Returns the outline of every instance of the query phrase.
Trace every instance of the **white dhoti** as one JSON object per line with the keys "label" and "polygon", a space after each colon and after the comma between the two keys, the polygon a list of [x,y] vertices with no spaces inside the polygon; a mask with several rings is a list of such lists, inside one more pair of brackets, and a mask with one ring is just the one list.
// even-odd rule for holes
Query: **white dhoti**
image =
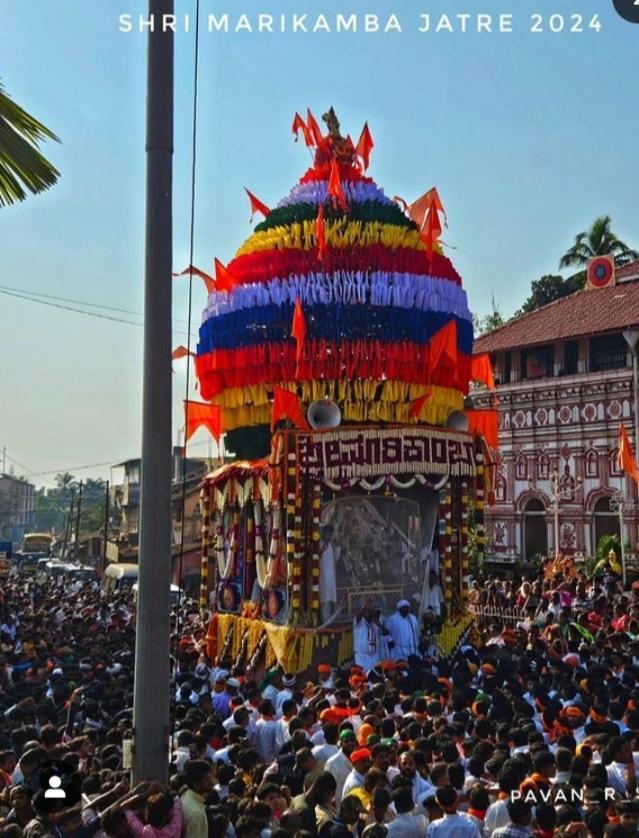
{"label": "white dhoti", "polygon": [[334,550],[330,542],[322,551],[320,557],[319,569],[320,573],[319,582],[319,596],[320,604],[321,622],[325,623],[334,613],[337,601],[335,558]]}
{"label": "white dhoti", "polygon": [[394,646],[391,651],[391,655],[394,660],[407,660],[409,656],[418,654],[419,636],[419,629],[417,620],[413,614],[409,614],[404,618],[398,611],[386,620],[386,626],[390,633]]}
{"label": "white dhoti", "polygon": [[353,638],[354,658],[355,664],[360,666],[367,672],[374,668],[381,660],[381,631],[378,625],[374,623],[370,623],[363,617],[358,621],[356,617],[353,623]]}

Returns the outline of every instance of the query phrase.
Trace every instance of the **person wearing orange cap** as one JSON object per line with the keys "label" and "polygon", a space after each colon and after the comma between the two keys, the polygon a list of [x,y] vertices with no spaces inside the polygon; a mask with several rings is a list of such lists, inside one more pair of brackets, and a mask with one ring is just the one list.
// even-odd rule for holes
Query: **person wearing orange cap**
{"label": "person wearing orange cap", "polygon": [[321,663],[317,666],[319,686],[327,690],[330,690],[334,688],[334,682],[332,668],[329,663]]}
{"label": "person wearing orange cap", "polygon": [[364,776],[369,769],[371,764],[371,753],[369,749],[364,747],[359,747],[351,753],[351,760],[352,768],[344,783],[342,791],[342,799],[344,799],[353,789],[364,785]]}

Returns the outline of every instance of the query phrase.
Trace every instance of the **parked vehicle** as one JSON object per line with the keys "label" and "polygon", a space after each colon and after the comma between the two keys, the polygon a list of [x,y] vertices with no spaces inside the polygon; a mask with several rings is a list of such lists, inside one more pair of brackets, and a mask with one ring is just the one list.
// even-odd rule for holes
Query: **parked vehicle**
{"label": "parked vehicle", "polygon": [[129,589],[137,582],[138,576],[138,566],[134,564],[112,564],[108,565],[102,578],[102,591],[106,593],[110,593],[116,590]]}
{"label": "parked vehicle", "polygon": [[70,581],[74,581],[79,580],[83,582],[92,582],[97,580],[97,575],[96,571],[93,567],[82,565],[70,565],[70,566],[65,575],[66,579]]}
{"label": "parked vehicle", "polygon": [[[171,583],[170,590],[170,601],[172,606],[178,605],[180,602],[184,602],[186,598],[185,592],[175,585]],[[137,582],[132,586],[132,590],[137,600],[138,584]]]}

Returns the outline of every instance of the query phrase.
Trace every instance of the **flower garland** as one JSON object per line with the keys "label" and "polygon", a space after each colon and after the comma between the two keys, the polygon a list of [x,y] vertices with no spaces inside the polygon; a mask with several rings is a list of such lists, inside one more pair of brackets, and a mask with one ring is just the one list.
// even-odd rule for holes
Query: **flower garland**
{"label": "flower garland", "polygon": [[258,583],[261,589],[266,588],[267,565],[264,547],[263,521],[262,517],[263,509],[263,505],[261,499],[253,501],[253,510],[255,525],[255,564]]}
{"label": "flower garland", "polygon": [[469,564],[469,480],[461,479],[461,526],[460,530],[461,536],[460,540],[461,548],[461,583],[460,590],[462,609],[467,605],[469,594],[468,582]]}
{"label": "flower garland", "polygon": [[321,487],[319,483],[314,483],[312,487],[310,541],[311,545],[310,570],[310,583],[309,587],[310,595],[309,609],[312,625],[318,625],[320,606],[319,593],[320,571],[320,523],[321,501]]}
{"label": "flower garland", "polygon": [[325,486],[335,492],[347,490],[357,485],[366,491],[371,492],[378,490],[386,483],[394,488],[402,490],[411,488],[418,482],[428,490],[433,491],[438,491],[445,484],[448,479],[448,475],[444,475],[436,483],[432,483],[422,474],[416,474],[407,481],[401,481],[393,475],[388,475],[380,477],[372,483],[364,479],[351,478],[339,483],[334,482],[326,478],[323,481]]}
{"label": "flower garland", "polygon": [[475,479],[475,521],[477,552],[477,556],[480,563],[483,559],[486,541],[485,518],[485,478],[484,447],[483,442],[479,439],[476,440],[476,461],[477,465]]}
{"label": "flower garland", "polygon": [[200,492],[201,518],[202,522],[201,527],[201,560],[200,571],[201,575],[200,582],[200,606],[203,610],[207,608],[209,603],[208,598],[208,590],[209,545],[210,531],[210,494],[204,487]]}
{"label": "flower garland", "polygon": [[297,478],[296,456],[294,451],[289,449],[286,456],[287,468],[287,524],[286,534],[287,568],[290,610],[289,616],[291,624],[297,624],[300,618],[302,585],[301,550],[301,510],[298,496],[299,492],[299,484]]}
{"label": "flower garland", "polygon": [[249,644],[249,628],[247,627],[244,631],[241,637],[239,648],[234,665],[234,670],[237,671],[242,667],[247,656]]}
{"label": "flower garland", "polygon": [[248,662],[246,670],[247,674],[254,674],[256,671],[260,660],[265,653],[268,645],[268,634],[263,630],[259,640],[254,649]]}
{"label": "flower garland", "polygon": [[440,491],[440,521],[439,525],[440,545],[440,551],[443,560],[444,596],[448,614],[450,612],[453,596],[452,569],[452,545],[451,541],[452,527],[452,499],[450,483],[448,486]]}
{"label": "flower garland", "polygon": [[[255,551],[255,535],[254,504],[249,502],[244,506],[242,511],[245,524],[245,537],[244,554],[245,558],[244,575],[244,596],[249,599],[252,594],[253,584],[256,574]],[[252,481],[247,482],[252,484]]]}
{"label": "flower garland", "polygon": [[235,621],[230,621],[229,627],[225,639],[224,644],[221,651],[218,656],[218,662],[225,660],[229,657],[231,650],[234,638],[235,630]]}
{"label": "flower garland", "polygon": [[232,516],[231,535],[228,555],[226,554],[225,545],[225,536],[229,534],[224,531],[224,514],[222,510],[217,509],[216,520],[216,554],[219,578],[225,581],[229,579],[234,575],[235,569],[235,561],[239,545],[240,510],[236,507],[233,511]]}

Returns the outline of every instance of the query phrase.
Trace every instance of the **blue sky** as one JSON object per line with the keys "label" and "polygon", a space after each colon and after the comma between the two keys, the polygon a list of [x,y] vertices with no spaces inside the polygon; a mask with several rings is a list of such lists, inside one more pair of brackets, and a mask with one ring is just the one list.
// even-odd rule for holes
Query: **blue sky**
{"label": "blue sky", "polygon": [[[610,0],[344,0],[268,2],[201,0],[202,13],[246,12],[326,13],[396,13],[404,29],[401,34],[201,33],[195,263],[206,270],[216,255],[226,262],[251,231],[245,185],[270,205],[284,195],[309,164],[308,151],[293,142],[290,127],[294,113],[310,106],[318,117],[333,104],[346,131],[356,136],[367,119],[375,141],[370,173],[389,194],[411,199],[436,184],[448,212],[450,254],[463,277],[473,311],[486,313],[493,293],[504,314],[512,313],[527,295],[531,279],[556,270],[559,256],[598,214],[611,213],[616,232],[637,248],[636,208],[639,203],[638,114],[636,108],[636,59],[639,28],[617,18]],[[55,189],[0,213],[1,285],[140,312],[143,293],[145,35],[118,32],[118,15],[146,12],[142,0],[55,0],[4,0],[0,37],[1,77],[8,92],[61,136],[64,144],[45,149],[63,175]],[[0,294],[0,326],[5,350],[0,379],[3,406],[0,439],[10,457],[37,474],[94,463],[114,463],[140,452],[142,328],[46,307]],[[187,265],[193,31],[176,34],[175,269]],[[514,13],[514,34],[417,33],[421,11],[437,16],[444,12]],[[174,285],[175,345],[185,342],[188,279]],[[547,31],[551,13],[584,15],[583,33]],[[180,361],[174,376],[174,424],[180,426],[185,361]],[[205,300],[202,284],[195,284],[193,319],[195,331]],[[544,15],[545,33],[529,32],[533,11]],[[193,455],[206,455],[206,435],[194,437]],[[175,0],[179,13],[195,13],[195,0]],[[109,476],[108,466],[75,472],[79,476]],[[587,28],[594,13],[600,14],[602,32]],[[138,322],[135,314],[111,313]]]}

